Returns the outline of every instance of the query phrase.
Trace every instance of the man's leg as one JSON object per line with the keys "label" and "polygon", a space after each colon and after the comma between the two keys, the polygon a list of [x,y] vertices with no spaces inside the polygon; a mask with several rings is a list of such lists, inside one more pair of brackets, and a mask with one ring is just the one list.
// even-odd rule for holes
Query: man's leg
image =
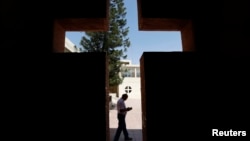
{"label": "man's leg", "polygon": [[125,120],[124,119],[123,127],[124,128],[122,128],[125,139],[128,139],[129,138],[128,133],[126,126]]}
{"label": "man's leg", "polygon": [[131,139],[129,136],[128,132],[126,127],[125,116],[124,117],[122,120],[122,126],[123,128],[122,129],[124,136],[126,140]]}
{"label": "man's leg", "polygon": [[116,131],[115,138],[114,136],[114,141],[118,141],[121,133],[122,129],[118,127],[118,129]]}
{"label": "man's leg", "polygon": [[123,124],[123,119],[122,115],[118,114],[118,127],[116,131],[115,138],[114,136],[114,141],[118,141],[122,130],[123,130],[123,126],[124,122]]}

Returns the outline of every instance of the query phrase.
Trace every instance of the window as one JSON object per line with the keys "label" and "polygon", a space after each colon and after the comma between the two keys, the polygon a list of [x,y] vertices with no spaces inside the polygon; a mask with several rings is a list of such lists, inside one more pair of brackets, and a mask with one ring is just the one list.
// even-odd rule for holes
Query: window
{"label": "window", "polygon": [[126,86],[125,89],[126,94],[127,93],[131,93],[132,91],[132,87],[130,86]]}
{"label": "window", "polygon": [[135,77],[135,68],[125,68],[127,69],[122,69],[121,74],[122,72],[122,77]]}
{"label": "window", "polygon": [[136,68],[136,77],[140,77],[140,68]]}

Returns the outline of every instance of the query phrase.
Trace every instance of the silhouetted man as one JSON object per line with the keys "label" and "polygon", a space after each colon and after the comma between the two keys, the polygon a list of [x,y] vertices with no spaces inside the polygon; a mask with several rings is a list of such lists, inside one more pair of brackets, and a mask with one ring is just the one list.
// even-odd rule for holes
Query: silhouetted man
{"label": "silhouetted man", "polygon": [[133,139],[130,137],[129,136],[126,126],[125,118],[128,111],[132,110],[132,107],[126,107],[125,102],[127,100],[128,96],[127,94],[123,94],[121,98],[117,101],[117,114],[118,122],[118,126],[115,136],[114,141],[118,141],[122,130],[126,141],[130,141]]}

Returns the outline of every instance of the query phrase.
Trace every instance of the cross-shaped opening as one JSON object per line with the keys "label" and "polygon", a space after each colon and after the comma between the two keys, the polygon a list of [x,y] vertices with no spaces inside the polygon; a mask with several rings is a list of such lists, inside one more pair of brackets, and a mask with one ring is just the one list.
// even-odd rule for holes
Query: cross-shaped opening
{"label": "cross-shaped opening", "polygon": [[[160,31],[169,31],[180,32],[182,45],[182,51],[193,51],[195,50],[194,43],[192,24],[191,20],[185,19],[186,20],[181,19],[177,19],[167,18],[169,19],[161,18],[146,18],[142,17],[140,10],[140,0],[138,2],[138,30],[141,31],[149,31],[153,32]],[[54,38],[53,51],[56,53],[64,53],[65,51],[65,38],[66,32],[77,31],[94,31],[92,32],[99,31],[107,31],[108,29],[108,19],[106,18],[83,18],[81,19],[77,18],[73,18],[71,19],[58,19],[54,21]],[[125,92],[130,93],[134,92],[135,90],[132,91],[132,87],[128,86],[125,88]],[[139,74],[135,74],[139,76],[141,75]],[[109,115],[109,112],[105,114]]]}

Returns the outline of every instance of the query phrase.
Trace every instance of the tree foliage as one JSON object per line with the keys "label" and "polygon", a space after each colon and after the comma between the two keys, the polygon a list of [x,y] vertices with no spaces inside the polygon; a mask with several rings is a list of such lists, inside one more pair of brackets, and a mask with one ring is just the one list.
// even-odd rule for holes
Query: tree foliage
{"label": "tree foliage", "polygon": [[83,36],[81,41],[80,43],[82,46],[85,52],[106,52],[108,57],[109,65],[109,85],[111,86],[115,86],[121,84],[123,79],[119,75],[121,64],[120,59],[126,59],[127,57],[126,53],[127,49],[130,45],[130,41],[128,37],[127,38],[129,31],[129,27],[126,27],[127,22],[126,17],[126,9],[124,5],[124,0],[110,0],[109,15],[109,30],[107,31],[95,32],[85,32],[85,36]]}

